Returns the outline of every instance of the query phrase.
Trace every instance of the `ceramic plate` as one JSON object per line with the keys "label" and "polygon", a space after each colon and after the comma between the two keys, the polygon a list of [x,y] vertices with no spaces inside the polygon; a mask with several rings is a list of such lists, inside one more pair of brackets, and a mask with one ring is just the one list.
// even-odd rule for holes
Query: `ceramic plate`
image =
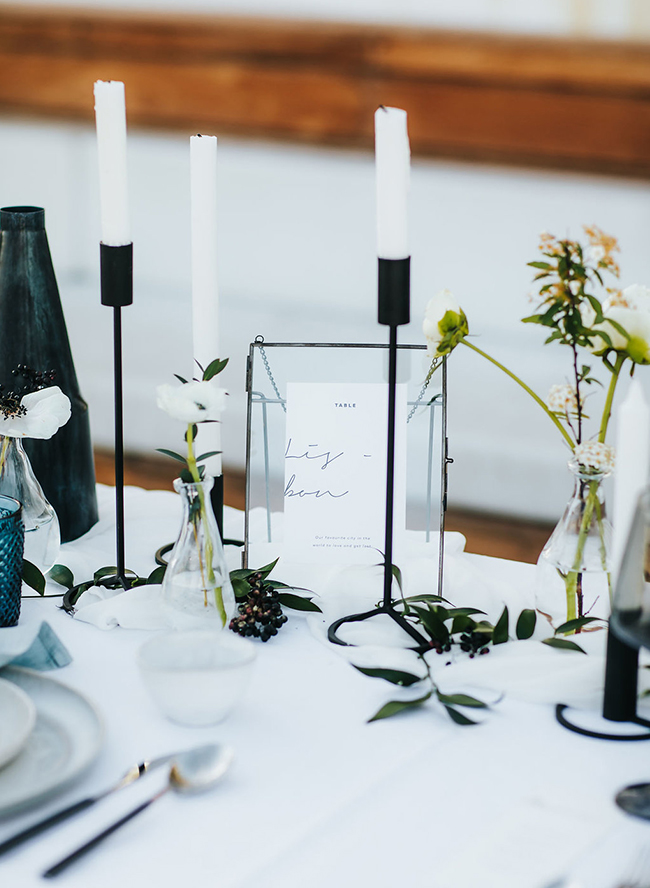
{"label": "ceramic plate", "polygon": [[30,696],[36,707],[36,723],[21,753],[0,771],[0,816],[8,815],[40,801],[62,789],[82,773],[97,756],[102,742],[103,728],[101,719],[94,707],[85,697],[63,684],[31,670],[8,666],[3,672],[3,677],[16,685]]}
{"label": "ceramic plate", "polygon": [[14,683],[0,679],[0,711],[2,715],[0,722],[0,769],[17,756],[26,742],[34,726],[36,718],[36,707],[28,695]]}

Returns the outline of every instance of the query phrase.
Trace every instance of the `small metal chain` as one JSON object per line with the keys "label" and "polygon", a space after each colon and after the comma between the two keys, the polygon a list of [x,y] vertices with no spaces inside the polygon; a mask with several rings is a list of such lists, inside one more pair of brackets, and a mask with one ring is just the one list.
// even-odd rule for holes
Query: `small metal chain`
{"label": "small metal chain", "polygon": [[[286,404],[279,391],[271,369],[265,349],[261,343],[265,340],[259,335],[255,340],[259,345],[259,350],[262,361],[276,396],[281,404],[283,410],[286,414]],[[412,408],[407,417],[407,424],[409,423],[421,403],[426,392],[432,377],[439,365],[434,361],[421,388],[416,400]]]}
{"label": "small metal chain", "polygon": [[[439,364],[434,360],[431,365],[430,369],[413,406],[407,417],[407,424],[409,423],[416,411],[420,405],[435,371],[438,368]],[[434,400],[440,395],[437,395],[432,399]]]}
{"label": "small metal chain", "polygon": [[280,393],[270,367],[269,362],[264,348],[260,343],[259,352],[269,379],[276,395],[281,405],[284,412],[286,413],[286,404]]}

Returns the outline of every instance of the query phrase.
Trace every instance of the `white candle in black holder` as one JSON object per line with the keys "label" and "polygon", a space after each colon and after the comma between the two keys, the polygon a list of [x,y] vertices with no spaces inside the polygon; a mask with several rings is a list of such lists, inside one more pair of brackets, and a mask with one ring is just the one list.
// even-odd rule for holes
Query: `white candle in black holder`
{"label": "white candle in black holder", "polygon": [[126,152],[126,116],[124,83],[97,81],[94,88],[99,168],[102,233],[100,248],[101,274],[101,303],[114,309],[114,377],[116,540],[116,554],[117,576],[124,587],[128,587],[125,563],[124,491],[123,428],[123,390],[121,308],[133,302],[133,248],[129,232]]}

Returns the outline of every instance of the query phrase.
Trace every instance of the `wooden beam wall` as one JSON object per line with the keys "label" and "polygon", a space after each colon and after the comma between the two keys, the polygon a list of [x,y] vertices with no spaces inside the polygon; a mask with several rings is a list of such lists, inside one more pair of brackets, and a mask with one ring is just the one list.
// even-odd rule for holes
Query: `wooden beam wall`
{"label": "wooden beam wall", "polygon": [[96,78],[126,81],[130,125],[237,134],[351,146],[371,146],[373,111],[380,102],[407,108],[413,152],[425,156],[443,156],[650,176],[650,45],[595,41],[577,41],[387,27],[291,21],[9,6],[0,4],[0,112],[32,114],[71,119],[92,119],[92,83]]}

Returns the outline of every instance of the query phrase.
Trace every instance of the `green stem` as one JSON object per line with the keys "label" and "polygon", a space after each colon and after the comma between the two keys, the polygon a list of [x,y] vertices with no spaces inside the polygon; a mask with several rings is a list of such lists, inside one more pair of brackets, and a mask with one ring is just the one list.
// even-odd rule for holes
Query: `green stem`
{"label": "green stem", "polygon": [[610,585],[611,579],[607,568],[604,535],[604,528],[598,493],[601,482],[601,479],[588,482],[589,491],[587,495],[578,534],[576,549],[573,565],[565,579],[567,602],[567,621],[584,616],[583,608],[578,606],[578,579],[582,572],[582,561],[594,511],[596,512],[597,523],[599,535],[601,563]]}
{"label": "green stem", "polygon": [[197,487],[200,506],[200,513],[203,526],[206,564],[208,575],[208,584],[203,576],[203,564],[201,556],[199,539],[195,529],[195,536],[199,553],[199,559],[206,598],[205,602],[207,607],[207,584],[213,586],[216,606],[223,626],[225,626],[227,618],[223,601],[222,587],[216,585],[213,563],[214,550],[208,523],[206,502],[202,482],[193,447],[194,438],[192,424],[189,424],[186,437],[187,441],[187,463],[189,471]]}
{"label": "green stem", "polygon": [[11,438],[5,435],[2,440],[2,445],[0,451],[0,477],[4,470],[5,463],[7,451],[11,440]]}
{"label": "green stem", "polygon": [[[606,553],[604,538],[604,528],[598,495],[599,481],[591,481],[589,485],[589,490],[579,530],[575,557],[573,567],[566,579],[567,605],[567,619],[572,619],[576,616],[583,617],[583,613],[576,613],[577,582],[594,509],[596,510],[600,547],[601,563],[608,579],[608,586],[611,600],[611,577],[607,570]],[[607,393],[598,439],[599,443],[604,443],[612,410],[612,406],[617,384],[626,355],[618,352]]]}
{"label": "green stem", "polygon": [[545,412],[558,429],[573,452],[575,446],[570,436],[556,415],[552,413],[548,407],[540,397],[527,385],[517,376],[498,361],[482,350],[464,338],[460,342],[479,354],[501,370],[526,391]]}
{"label": "green stem", "polygon": [[609,386],[604,407],[600,430],[598,437],[599,442],[604,443],[611,414],[614,396],[617,384],[623,364],[627,356],[623,353],[617,353],[617,356]]}
{"label": "green stem", "polygon": [[607,552],[605,542],[605,532],[604,527],[603,514],[600,501],[596,500],[595,507],[596,511],[600,545],[599,546],[602,570],[603,569],[607,576],[610,607],[613,599],[613,592],[611,578],[611,574],[608,569],[607,562]]}

